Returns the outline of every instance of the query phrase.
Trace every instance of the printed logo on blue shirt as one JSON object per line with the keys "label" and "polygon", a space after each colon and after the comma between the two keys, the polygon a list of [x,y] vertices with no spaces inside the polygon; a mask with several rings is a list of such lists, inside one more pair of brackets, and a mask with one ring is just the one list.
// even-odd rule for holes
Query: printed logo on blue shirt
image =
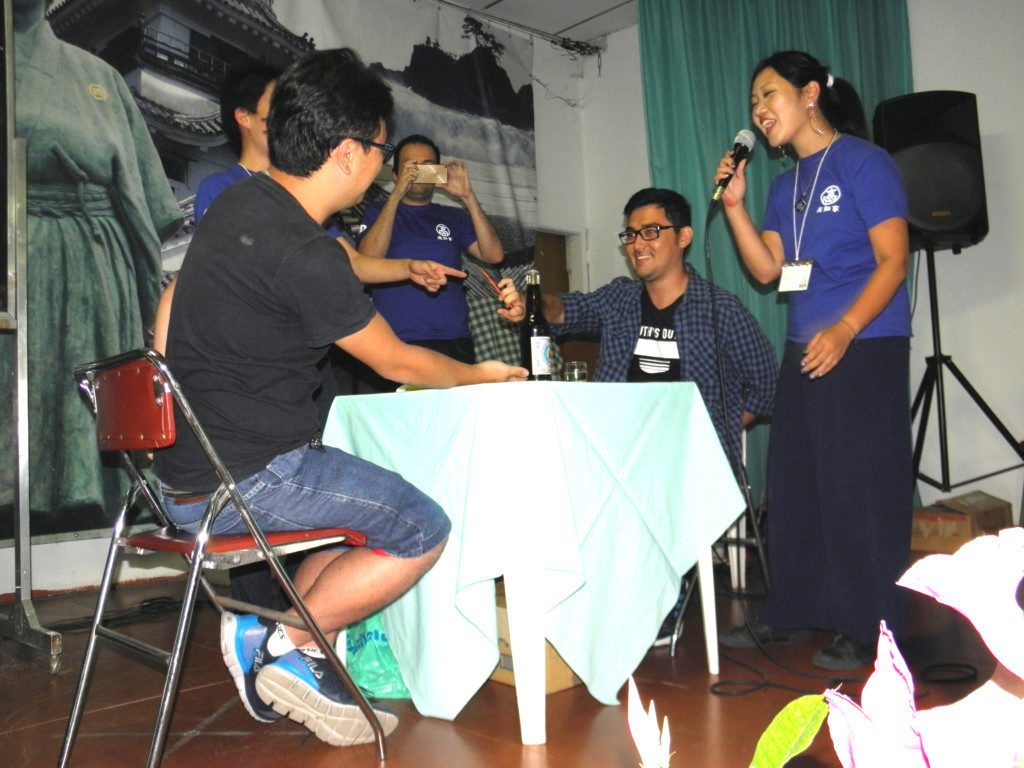
{"label": "printed logo on blue shirt", "polygon": [[436,226],[435,230],[438,236],[437,240],[441,240],[452,241],[451,231],[444,223],[440,223]]}
{"label": "printed logo on blue shirt", "polygon": [[836,185],[830,185],[822,192],[819,199],[821,204],[815,211],[819,213],[826,212],[830,212],[839,213],[839,205],[837,204],[841,197],[841,189]]}

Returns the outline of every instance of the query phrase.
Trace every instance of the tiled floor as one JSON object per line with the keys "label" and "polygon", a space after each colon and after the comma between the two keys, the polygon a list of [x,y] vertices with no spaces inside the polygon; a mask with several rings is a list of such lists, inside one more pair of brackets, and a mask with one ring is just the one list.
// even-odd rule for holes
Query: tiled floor
{"label": "tiled floor", "polygon": [[[388,741],[388,768],[506,768],[587,767],[632,768],[640,763],[627,730],[624,707],[600,706],[581,686],[548,697],[547,745],[524,747],[519,741],[513,688],[488,681],[453,722],[421,717],[407,700],[392,702],[401,722]],[[698,606],[692,604],[677,658],[670,658],[667,648],[652,649],[635,674],[642,698],[655,700],[659,715],[668,715],[672,740],[672,768],[748,766],[759,735],[777,711],[801,691],[820,692],[830,681],[789,672],[755,652],[723,649],[722,674],[717,680],[707,674]],[[243,710],[219,654],[215,611],[206,605],[199,610],[163,765],[167,767],[261,768],[265,766],[366,766],[377,763],[374,745],[335,749],[309,736],[303,728],[286,720],[268,725],[255,722]],[[0,658],[0,765],[17,768],[55,765],[83,652],[84,631],[65,631],[61,669],[55,676],[17,658],[6,640]],[[156,671],[123,660],[115,651],[103,649],[71,765],[113,768],[144,765],[162,677]],[[910,634],[901,647],[919,679],[929,663],[956,662],[976,665],[980,682],[991,674],[993,663],[971,627],[956,612],[919,597],[914,599]],[[85,593],[36,601],[41,622],[48,627],[90,614],[94,595]],[[980,683],[933,683],[918,679],[919,707],[925,708],[958,699]],[[751,665],[767,677],[772,685],[747,694],[713,695],[708,686],[722,680],[755,677],[730,659]],[[825,729],[806,753],[788,764],[797,768],[835,768],[839,765]],[[810,642],[778,650],[778,659],[794,669],[814,674],[808,658],[830,638],[814,632]],[[143,599],[177,592],[173,581],[120,589],[118,607],[130,608]],[[132,625],[138,636],[158,642],[170,634],[171,619],[158,617]],[[737,602],[719,591],[719,618],[723,628],[739,620]],[[843,691],[858,695],[860,683],[846,682]]]}

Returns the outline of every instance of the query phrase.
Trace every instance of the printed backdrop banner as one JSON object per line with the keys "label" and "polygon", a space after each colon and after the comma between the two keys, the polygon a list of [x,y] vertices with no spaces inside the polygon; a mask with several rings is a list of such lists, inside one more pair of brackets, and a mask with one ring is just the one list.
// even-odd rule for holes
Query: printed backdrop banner
{"label": "printed backdrop banner", "polygon": [[[395,143],[411,133],[427,135],[439,145],[444,159],[465,159],[475,193],[494,225],[511,260],[532,249],[537,218],[535,146],[531,76],[533,42],[433,3],[413,0],[377,0],[362,2],[310,2],[306,0],[276,0],[273,7],[280,22],[295,34],[313,37],[317,49],[344,47],[355,49],[366,63],[377,69],[392,87],[396,107],[388,141]],[[390,188],[390,168],[385,168],[379,181]],[[439,193],[434,201],[442,204],[452,202]]]}
{"label": "printed backdrop banner", "polygon": [[[531,260],[537,214],[535,150],[531,82],[532,42],[426,0],[264,0],[206,0],[218,13],[199,12],[197,4],[173,3],[175,14],[155,6],[136,18],[114,0],[30,0],[16,4],[17,132],[28,144],[28,232],[30,501],[33,536],[95,530],[107,525],[117,507],[123,482],[120,472],[100,460],[92,434],[92,417],[69,377],[73,365],[141,346],[151,325],[162,272],[176,272],[192,233],[192,204],[199,179],[236,162],[218,135],[219,114],[215,94],[226,70],[241,56],[282,66],[314,48],[352,47],[390,83],[396,103],[389,139],[394,143],[412,132],[431,136],[446,158],[467,161],[472,187],[502,240],[507,259],[493,277],[517,276]],[[13,336],[0,335],[0,402],[0,452],[12,456]],[[518,363],[517,332],[498,321],[489,287],[481,292],[480,323],[497,343],[486,355]],[[0,541],[13,533],[13,460],[0,465]],[[391,183],[388,166],[364,202],[386,194]],[[269,30],[280,45],[270,48],[255,43]],[[474,268],[465,288],[472,306],[472,280],[484,281]],[[435,203],[461,205],[438,191]],[[342,218],[358,220],[359,209]]]}

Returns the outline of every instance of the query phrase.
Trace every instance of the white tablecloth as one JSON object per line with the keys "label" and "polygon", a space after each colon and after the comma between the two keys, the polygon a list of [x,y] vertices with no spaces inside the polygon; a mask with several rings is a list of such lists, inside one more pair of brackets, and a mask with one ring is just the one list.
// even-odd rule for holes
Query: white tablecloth
{"label": "white tablecloth", "polygon": [[[518,638],[533,645],[539,634],[546,636],[596,699],[609,705],[651,646],[661,622],[676,600],[680,578],[743,511],[743,501],[696,387],[691,383],[625,384],[527,382],[336,398],[323,441],[397,472],[439,502],[453,521],[452,536],[438,564],[407,594],[385,610],[382,619],[416,709],[428,716],[453,719],[488,677],[497,662],[494,578],[505,575],[513,650]],[[516,608],[536,626],[512,617]]]}

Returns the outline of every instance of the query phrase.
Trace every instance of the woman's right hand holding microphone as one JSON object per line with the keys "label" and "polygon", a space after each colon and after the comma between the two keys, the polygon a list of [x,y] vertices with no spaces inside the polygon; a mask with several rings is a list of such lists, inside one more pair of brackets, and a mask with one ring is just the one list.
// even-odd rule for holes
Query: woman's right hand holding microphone
{"label": "woman's right hand holding microphone", "polygon": [[722,200],[726,207],[733,207],[742,202],[746,189],[744,170],[748,161],[744,159],[737,164],[733,161],[733,151],[729,150],[725,153],[718,166],[714,179],[716,186],[723,179],[729,176],[733,176],[722,193]]}

